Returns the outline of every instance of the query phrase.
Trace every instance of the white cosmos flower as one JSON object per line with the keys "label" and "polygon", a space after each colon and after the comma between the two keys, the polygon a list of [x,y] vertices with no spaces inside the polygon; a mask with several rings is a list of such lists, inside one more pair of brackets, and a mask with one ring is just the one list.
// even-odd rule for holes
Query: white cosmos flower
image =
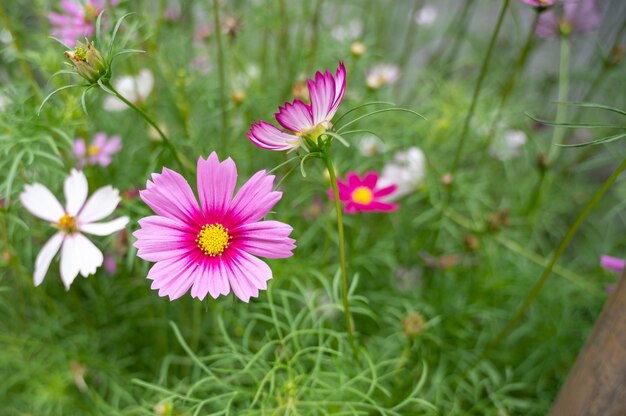
{"label": "white cosmos flower", "polygon": [[[133,104],[137,104],[146,100],[153,88],[154,84],[154,78],[151,72],[147,69],[143,69],[135,76],[125,76],[121,77],[114,82],[114,88],[124,97]],[[116,97],[112,95],[108,95],[105,99],[103,106],[105,110],[116,112],[122,111],[128,108],[126,104]]]}
{"label": "white cosmos flower", "polygon": [[383,187],[391,185],[396,185],[398,189],[384,199],[388,201],[393,201],[398,199],[415,191],[425,178],[426,170],[426,159],[424,153],[418,147],[410,147],[408,150],[395,153],[393,160],[384,166],[381,176],[378,182],[378,187]]}
{"label": "white cosmos flower", "polygon": [[429,26],[433,24],[437,18],[438,14],[438,11],[436,7],[431,5],[426,5],[417,12],[414,17],[416,24],[424,26]]}
{"label": "white cosmos flower", "polygon": [[124,216],[108,222],[95,222],[103,219],[112,213],[120,201],[119,191],[109,185],[98,189],[87,201],[88,185],[85,175],[80,171],[73,169],[64,182],[64,191],[66,203],[65,209],[48,188],[38,183],[27,185],[20,195],[20,200],[26,209],[34,215],[51,223],[58,231],[47,242],[37,256],[35,264],[34,279],[35,287],[41,284],[52,260],[61,248],[60,272],[66,291],[79,273],[84,277],[95,273],[103,262],[103,254],[83,233],[101,236],[109,235],[124,228],[128,222],[128,217]]}
{"label": "white cosmos flower", "polygon": [[375,66],[368,71],[366,75],[366,85],[371,89],[375,90],[385,85],[392,84],[396,82],[399,77],[399,70],[397,66],[392,64],[382,64]]}
{"label": "white cosmos flower", "polygon": [[489,148],[489,152],[491,156],[502,161],[510,159],[519,155],[522,147],[523,147],[527,140],[526,134],[520,130],[507,130],[501,136],[497,136],[492,142]]}

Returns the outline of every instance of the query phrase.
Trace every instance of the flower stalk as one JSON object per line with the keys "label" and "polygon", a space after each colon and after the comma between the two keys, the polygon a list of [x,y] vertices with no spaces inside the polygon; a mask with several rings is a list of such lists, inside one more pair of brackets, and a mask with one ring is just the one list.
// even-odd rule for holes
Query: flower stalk
{"label": "flower stalk", "polygon": [[183,158],[179,153],[174,145],[157,124],[152,119],[147,113],[127,99],[116,90],[108,80],[101,80],[101,84],[118,98],[135,111],[151,126],[156,130],[165,145],[169,150],[176,161],[181,168],[184,174],[189,169],[193,169],[189,162],[183,159]]}
{"label": "flower stalk", "polygon": [[322,157],[328,171],[333,192],[337,217],[337,228],[339,244],[340,265],[341,271],[342,293],[342,297],[346,327],[349,342],[353,350],[355,357],[357,353],[357,349],[354,340],[352,325],[352,321],[349,306],[348,293],[347,266],[345,244],[345,238],[343,220],[343,214],[339,194],[337,179],[333,164],[329,155],[326,151]]}

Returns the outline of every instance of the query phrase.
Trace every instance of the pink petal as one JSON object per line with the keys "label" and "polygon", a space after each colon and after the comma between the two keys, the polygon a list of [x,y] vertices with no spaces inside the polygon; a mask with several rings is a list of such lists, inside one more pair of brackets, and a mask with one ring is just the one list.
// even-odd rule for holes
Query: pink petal
{"label": "pink petal", "polygon": [[250,131],[246,133],[247,137],[257,146],[269,150],[288,150],[297,148],[300,144],[300,140],[298,136],[285,133],[268,123],[263,121],[259,121],[251,125]]}
{"label": "pink petal", "polygon": [[282,192],[272,191],[274,176],[268,174],[264,171],[259,171],[244,184],[238,192],[234,199],[228,212],[226,221],[227,228],[233,228],[241,224],[255,222],[263,218],[282,197]]}
{"label": "pink petal", "polygon": [[364,176],[362,182],[362,186],[369,187],[367,188],[373,189],[375,188],[379,177],[377,173],[374,171],[368,171]]}
{"label": "pink petal", "polygon": [[162,174],[153,174],[152,178],[153,182],[147,180],[147,188],[140,192],[140,196],[145,203],[157,214],[171,219],[182,221],[189,225],[202,226],[205,222],[194,195],[187,181],[178,173],[167,168],[163,168]]}
{"label": "pink petal", "polygon": [[253,255],[269,258],[287,258],[293,255],[292,250],[295,249],[295,240],[288,237],[292,231],[292,227],[284,223],[276,221],[260,221],[239,226],[231,230],[231,234],[233,238],[233,247],[244,251]]}
{"label": "pink petal", "polygon": [[375,199],[377,199],[391,194],[397,190],[397,185],[390,185],[377,190],[375,190],[373,194]]}
{"label": "pink petal", "polygon": [[315,125],[312,118],[311,108],[300,100],[296,100],[292,103],[285,103],[284,107],[279,106],[279,112],[274,115],[276,119],[285,129],[296,132],[306,131],[314,127]]}
{"label": "pink petal", "polygon": [[259,289],[265,290],[267,287],[267,281],[272,278],[272,274],[271,270],[267,264],[257,258],[250,255],[242,251],[230,250],[227,258],[224,263],[226,269],[229,273],[228,276],[231,287],[236,296],[241,300],[247,303],[251,297],[257,297]]}
{"label": "pink petal", "polygon": [[600,266],[606,269],[611,270],[621,275],[623,272],[626,262],[625,260],[609,256],[603,255],[600,259]]}
{"label": "pink petal", "polygon": [[153,272],[162,262],[158,262],[150,271],[148,278],[153,279],[151,289],[159,289],[159,296],[169,296],[170,300],[174,300],[186,293],[193,284],[197,272],[202,269],[200,266],[202,262],[198,260],[204,255],[199,251],[194,255],[184,257],[173,262],[168,262]]}
{"label": "pink petal", "polygon": [[313,118],[313,124],[317,125],[325,121],[331,120],[328,116],[331,109],[334,103],[335,93],[335,84],[332,75],[327,71],[323,74],[318,71],[315,76],[315,80],[308,80],[307,84],[310,96],[311,106],[311,110]]}
{"label": "pink petal", "polygon": [[602,20],[602,15],[596,0],[570,0],[564,2],[564,20],[568,22],[571,26],[573,31],[581,33],[591,31],[598,27]]}
{"label": "pink petal", "polygon": [[190,255],[190,253],[199,252],[195,241],[197,234],[185,224],[175,220],[159,216],[149,216],[138,221],[141,228],[133,233],[137,240],[134,245],[138,250],[137,255],[144,260],[157,262],[177,257]]}
{"label": "pink petal", "polygon": [[212,152],[208,159],[199,158],[197,165],[197,176],[198,192],[201,206],[208,223],[221,222],[224,215],[227,211],[229,204],[232,199],[237,179],[237,171],[236,166],[233,160],[229,158],[220,163],[216,153]]}

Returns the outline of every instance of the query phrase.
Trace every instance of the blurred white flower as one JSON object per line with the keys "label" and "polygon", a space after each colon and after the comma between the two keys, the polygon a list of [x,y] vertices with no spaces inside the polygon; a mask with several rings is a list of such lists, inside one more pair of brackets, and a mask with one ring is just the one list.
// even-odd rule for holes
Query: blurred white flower
{"label": "blurred white flower", "polygon": [[6,44],[7,44],[11,43],[13,39],[10,31],[6,29],[2,29],[1,31],[0,29],[0,42]]}
{"label": "blurred white flower", "polygon": [[424,153],[418,147],[410,147],[408,150],[395,153],[393,160],[384,166],[381,176],[378,182],[379,186],[383,187],[391,185],[396,185],[397,189],[391,194],[385,198],[388,201],[394,201],[406,195],[413,193],[424,180],[426,173],[426,159]]}
{"label": "blurred white flower", "polygon": [[436,7],[431,5],[426,5],[416,12],[414,19],[416,24],[425,26],[429,26],[433,24],[437,18],[438,14],[438,11]]}
{"label": "blurred white flower", "polygon": [[[121,95],[134,104],[137,104],[145,101],[154,87],[154,79],[152,73],[147,69],[143,69],[135,76],[125,76],[121,77],[114,82],[114,87]],[[128,108],[127,105],[115,96],[110,95],[105,98],[103,106],[105,110],[115,112],[122,111]]]}
{"label": "blurred white flower", "polygon": [[341,42],[347,41],[351,41],[357,39],[362,34],[363,28],[363,23],[359,20],[355,19],[350,21],[347,25],[343,26],[337,26],[331,29],[331,36],[337,40]]}
{"label": "blurred white flower", "polygon": [[507,130],[501,136],[497,136],[490,146],[489,151],[491,156],[502,161],[510,159],[519,155],[523,146],[527,140],[527,136],[523,131],[517,130]]}
{"label": "blurred white flower", "polygon": [[359,142],[358,146],[360,151],[362,155],[367,156],[373,156],[382,153],[386,150],[386,146],[384,142],[378,137],[372,134],[369,134],[364,136]]}
{"label": "blurred white flower", "polygon": [[392,84],[396,82],[399,77],[399,70],[397,66],[392,64],[381,64],[374,67],[367,72],[366,77],[366,85],[371,89],[375,90],[385,85]]}
{"label": "blurred white flower", "polygon": [[4,95],[2,95],[0,93],[0,112],[4,111],[11,103],[11,99]]}
{"label": "blurred white flower", "polygon": [[67,291],[79,272],[84,278],[94,273],[103,263],[103,254],[83,233],[99,236],[109,235],[125,228],[129,219],[125,216],[106,222],[98,222],[113,213],[120,200],[119,192],[109,185],[99,189],[88,199],[88,182],[83,172],[73,169],[64,182],[64,191],[66,203],[64,207],[46,187],[38,183],[26,185],[20,196],[21,203],[30,213],[50,223],[57,231],[46,243],[38,254],[35,262],[34,281],[35,287],[41,284],[54,257],[61,249],[60,268],[61,278]]}

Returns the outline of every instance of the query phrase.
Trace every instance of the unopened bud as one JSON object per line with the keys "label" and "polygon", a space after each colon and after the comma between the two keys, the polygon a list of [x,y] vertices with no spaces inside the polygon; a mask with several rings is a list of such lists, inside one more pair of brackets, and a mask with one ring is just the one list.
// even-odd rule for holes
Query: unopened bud
{"label": "unopened bud", "polygon": [[447,173],[443,175],[440,180],[442,184],[448,186],[452,184],[453,182],[453,176],[451,173]]}
{"label": "unopened bud", "polygon": [[468,235],[463,236],[463,242],[467,250],[472,251],[477,251],[480,247],[480,241],[475,235],[471,234],[466,234]]}
{"label": "unopened bud", "polygon": [[236,89],[238,90],[234,90],[231,96],[231,99],[235,105],[242,105],[246,98],[246,93],[242,90]]}
{"label": "unopened bud", "polygon": [[404,333],[408,339],[413,339],[417,337],[422,334],[425,328],[426,324],[424,317],[420,313],[416,312],[412,312],[407,315],[403,321],[403,325]]}
{"label": "unopened bud", "polygon": [[107,73],[107,68],[106,63],[102,55],[95,47],[93,43],[86,40],[86,44],[78,40],[77,45],[73,51],[65,51],[65,55],[72,63],[76,68],[77,72],[91,83],[95,83]]}
{"label": "unopened bud", "polygon": [[350,47],[350,51],[353,56],[356,57],[361,57],[366,51],[366,46],[361,42],[356,41],[358,42],[353,42]]}

